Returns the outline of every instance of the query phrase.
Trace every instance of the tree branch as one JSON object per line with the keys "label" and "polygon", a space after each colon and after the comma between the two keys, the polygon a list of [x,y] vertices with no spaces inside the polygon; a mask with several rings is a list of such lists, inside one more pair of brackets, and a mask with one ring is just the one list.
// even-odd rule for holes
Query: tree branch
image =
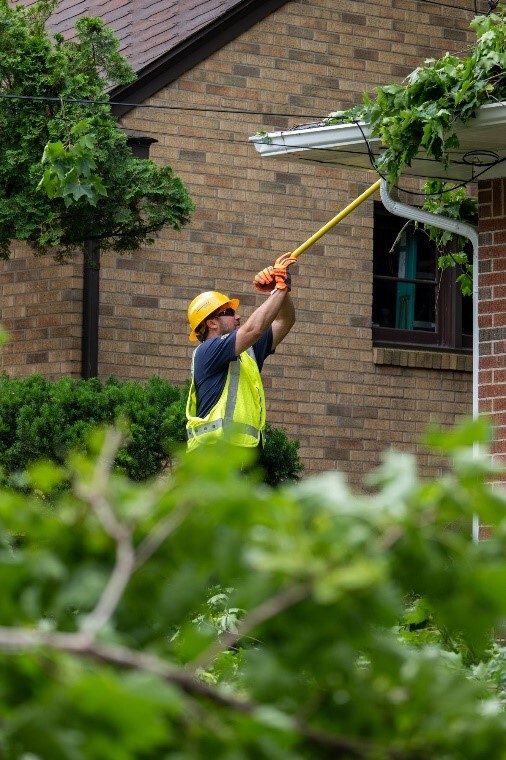
{"label": "tree branch", "polygon": [[[21,652],[47,647],[54,650],[68,652],[129,669],[134,669],[148,672],[176,685],[185,693],[191,696],[207,699],[221,707],[249,715],[255,720],[255,714],[261,706],[249,700],[237,697],[197,680],[181,668],[171,665],[162,659],[149,653],[137,651],[118,645],[108,645],[91,640],[87,634],[37,631],[32,629],[0,627],[0,649]],[[415,754],[406,755],[400,751],[375,747],[351,738],[332,735],[318,729],[313,728],[288,716],[293,722],[293,730],[299,733],[302,739],[329,751],[328,757],[334,760],[365,760],[373,756],[379,760],[419,760]]]}
{"label": "tree branch", "polygon": [[83,632],[93,636],[108,622],[118,605],[134,570],[135,554],[130,530],[117,519],[111,506],[105,496],[108,480],[114,461],[115,456],[122,440],[122,434],[115,430],[107,430],[103,449],[97,461],[90,483],[74,482],[74,491],[77,496],[89,504],[105,531],[116,542],[116,552],[115,565],[104,590],[96,606],[84,620],[81,627]]}
{"label": "tree branch", "polygon": [[157,550],[160,546],[186,518],[192,509],[192,505],[188,504],[182,504],[158,522],[137,548],[135,557],[134,570],[139,569]]}
{"label": "tree branch", "polygon": [[238,624],[236,633],[228,630],[186,668],[190,673],[195,674],[199,669],[206,668],[220,652],[229,649],[238,641],[260,624],[276,616],[286,609],[308,597],[312,589],[312,584],[308,582],[302,584],[290,586],[279,593],[259,605]]}
{"label": "tree branch", "polygon": [[388,254],[393,254],[404,232],[413,222],[413,220],[408,220],[402,227],[398,233],[389,251],[388,250]]}
{"label": "tree branch", "polygon": [[[156,524],[135,551],[131,530],[123,523],[117,519],[113,509],[105,496],[108,481],[118,449],[122,441],[121,432],[112,429],[107,431],[103,448],[89,483],[74,482],[74,493],[89,505],[99,520],[104,530],[116,542],[116,554],[115,565],[104,590],[96,606],[84,620],[81,627],[84,632],[94,635],[109,621],[120,601],[133,573],[143,565],[156,551],[163,542],[184,520],[192,509],[192,505],[184,504],[175,509]],[[152,502],[159,498],[160,494],[166,487],[166,479],[161,478],[152,495]]]}

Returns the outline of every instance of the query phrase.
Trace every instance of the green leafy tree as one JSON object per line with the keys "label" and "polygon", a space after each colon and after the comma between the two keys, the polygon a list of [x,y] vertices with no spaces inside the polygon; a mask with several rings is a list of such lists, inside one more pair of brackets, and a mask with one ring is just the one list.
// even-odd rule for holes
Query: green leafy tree
{"label": "green leafy tree", "polygon": [[[476,222],[478,212],[476,199],[469,196],[464,187],[455,188],[440,180],[428,180],[424,186],[426,197],[423,208],[428,211],[445,217],[472,222]],[[429,225],[423,225],[424,229],[435,244],[439,252],[438,265],[440,269],[455,268],[461,271],[456,278],[463,295],[472,296],[473,274],[473,266],[463,239],[451,233]],[[458,245],[454,244],[457,237]]]}
{"label": "green leafy tree", "polygon": [[103,250],[132,251],[147,243],[167,224],[178,230],[189,221],[194,206],[186,188],[169,166],[159,167],[153,161],[134,157],[128,144],[126,134],[118,127],[108,102],[109,86],[132,81],[136,75],[119,52],[119,42],[100,19],[85,17],[76,22],[75,39],[65,40],[60,34],[51,39],[45,25],[58,0],[43,0],[28,8],[0,0],[0,148],[2,155],[0,170],[0,256],[8,259],[11,240],[24,240],[38,256],[50,252],[61,259],[81,249],[85,240],[93,239]]}
{"label": "green leafy tree", "polygon": [[[506,496],[503,489],[486,484],[493,473],[486,447],[489,432],[482,420],[457,430],[432,435],[432,441],[454,461],[440,480],[419,481],[412,457],[391,453],[368,481],[367,493],[352,494],[338,473],[330,472],[275,490],[238,475],[235,451],[217,443],[198,456],[185,456],[171,473],[142,483],[132,482],[112,467],[122,436],[114,431],[93,434],[90,456],[74,453],[65,467],[38,462],[28,473],[34,497],[0,488],[0,755],[7,760],[135,760],[153,758],[249,760],[327,760],[331,758],[375,760],[503,760],[506,756],[506,719],[501,696],[501,657],[495,654],[491,665],[479,665],[489,656],[492,630],[506,615],[505,584]],[[466,649],[468,664],[433,640],[411,645],[398,634],[407,593],[424,599],[424,614]],[[491,539],[473,543],[469,528],[473,514],[493,527]],[[46,500],[61,479],[71,478],[74,491],[55,502]]]}

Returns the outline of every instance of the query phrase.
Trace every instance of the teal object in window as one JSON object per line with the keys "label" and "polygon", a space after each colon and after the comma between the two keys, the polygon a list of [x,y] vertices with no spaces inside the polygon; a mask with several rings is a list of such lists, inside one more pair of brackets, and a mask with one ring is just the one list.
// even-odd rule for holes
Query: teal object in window
{"label": "teal object in window", "polygon": [[417,266],[417,243],[414,236],[405,232],[402,236],[399,249],[398,276],[401,281],[397,284],[396,307],[396,328],[412,330],[414,326],[415,302],[415,283],[405,282],[401,280],[411,280],[416,278]]}

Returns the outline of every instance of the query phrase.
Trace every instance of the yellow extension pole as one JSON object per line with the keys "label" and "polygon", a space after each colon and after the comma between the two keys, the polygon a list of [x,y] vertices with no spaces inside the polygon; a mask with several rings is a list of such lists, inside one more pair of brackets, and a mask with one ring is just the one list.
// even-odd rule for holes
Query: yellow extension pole
{"label": "yellow extension pole", "polygon": [[380,188],[381,179],[379,179],[338,214],[307,240],[290,254],[290,258],[296,258],[305,251],[332,228],[343,219],[371,195]]}

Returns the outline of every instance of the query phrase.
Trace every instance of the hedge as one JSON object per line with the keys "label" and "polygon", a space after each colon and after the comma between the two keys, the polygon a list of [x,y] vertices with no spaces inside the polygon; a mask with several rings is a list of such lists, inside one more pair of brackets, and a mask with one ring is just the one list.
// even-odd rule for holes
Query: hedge
{"label": "hedge", "polygon": [[[113,376],[103,381],[96,378],[75,380],[67,377],[54,381],[35,375],[25,378],[10,378],[4,373],[0,378],[0,467],[6,476],[21,471],[37,459],[46,458],[62,463],[69,449],[85,450],[90,432],[99,425],[117,423],[120,418],[127,421],[129,434],[127,442],[118,455],[116,464],[135,480],[144,480],[169,466],[176,450],[181,448],[186,440],[185,427],[185,407],[189,384],[177,387],[155,375],[145,382],[123,381]],[[298,479],[303,468],[298,457],[299,442],[289,440],[283,429],[267,425],[264,450],[260,461],[265,481],[271,485]]]}

